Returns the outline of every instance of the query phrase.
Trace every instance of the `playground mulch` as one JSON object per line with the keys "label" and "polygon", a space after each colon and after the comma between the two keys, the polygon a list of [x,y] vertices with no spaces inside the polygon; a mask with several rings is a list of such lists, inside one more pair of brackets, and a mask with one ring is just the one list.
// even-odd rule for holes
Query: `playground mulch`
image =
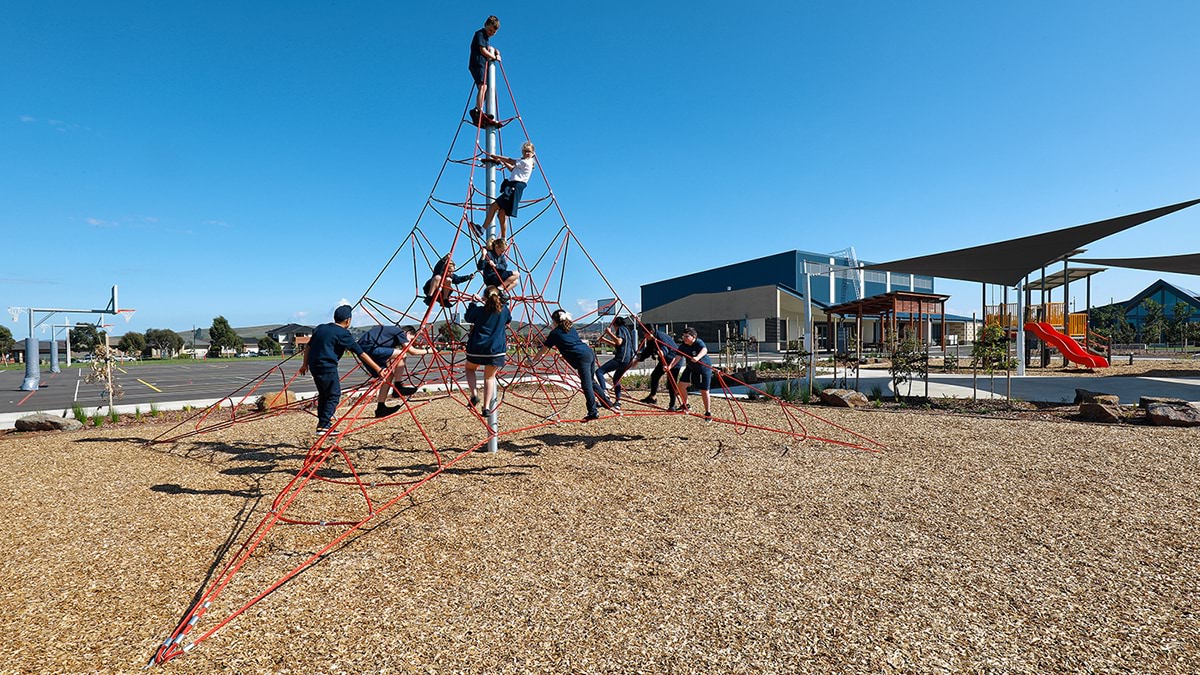
{"label": "playground mulch", "polygon": [[[545,427],[504,440],[498,453],[472,453],[312,568],[277,589],[185,655],[162,666],[164,672],[770,672],[1089,671],[1197,672],[1200,668],[1200,447],[1195,430],[815,408],[809,410],[887,445],[873,452],[751,431],[683,416],[637,416]],[[131,671],[142,666],[173,628],[230,543],[242,541],[295,471],[311,442],[312,417],[297,413],[241,425],[170,445],[142,445],[165,429],[158,425],[0,436],[6,476],[0,495],[7,519],[0,569],[0,670],[23,672]],[[278,526],[197,626],[204,631],[333,535],[330,527]],[[429,469],[430,456],[401,422],[388,421],[348,439],[345,446],[360,470],[396,479]],[[354,504],[330,483],[307,490],[292,512],[317,519],[348,514]],[[460,408],[444,400],[429,407],[430,429],[453,439],[479,436]],[[777,407],[760,402],[746,407],[751,419],[782,423]],[[847,440],[845,432],[810,419],[809,432]],[[334,459],[328,477],[345,476],[345,463]]]}

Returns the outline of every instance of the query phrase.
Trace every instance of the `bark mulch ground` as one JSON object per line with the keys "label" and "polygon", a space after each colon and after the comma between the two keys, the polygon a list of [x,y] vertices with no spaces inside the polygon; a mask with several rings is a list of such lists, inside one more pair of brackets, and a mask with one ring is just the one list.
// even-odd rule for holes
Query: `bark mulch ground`
{"label": "bark mulch ground", "polygon": [[[734,428],[683,416],[635,416],[543,428],[503,441],[499,452],[471,454],[321,562],[274,592],[189,653],[161,667],[164,672],[521,672],[1200,671],[1200,438],[1195,430],[963,416],[914,411],[810,409],[888,446],[877,454]],[[157,423],[54,434],[4,434],[0,443],[6,474],[0,496],[7,522],[0,564],[0,670],[29,672],[129,671],[142,667],[178,620],[230,541],[240,541],[295,471],[312,441],[312,417],[293,414],[241,425],[167,446],[142,445],[165,428]],[[329,527],[279,526],[220,598],[210,617],[239,605],[331,536]],[[398,418],[356,435],[344,444],[360,470],[388,479],[419,475],[432,458]],[[425,421],[452,446],[479,436],[460,408],[446,401],[428,406]],[[318,518],[349,514],[355,503],[324,483],[306,492],[294,512]],[[747,404],[756,420],[777,417],[777,407]],[[345,462],[332,460],[327,475],[344,475]]]}

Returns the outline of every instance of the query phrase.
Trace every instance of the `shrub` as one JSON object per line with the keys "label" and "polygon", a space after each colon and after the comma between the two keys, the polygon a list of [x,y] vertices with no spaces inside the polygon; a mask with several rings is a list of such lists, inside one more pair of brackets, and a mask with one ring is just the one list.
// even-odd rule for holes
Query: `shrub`
{"label": "shrub", "polygon": [[99,427],[103,426],[105,418],[101,415],[96,415],[91,418],[92,425],[95,427]]}
{"label": "shrub", "polygon": [[74,418],[82,424],[86,424],[88,417],[83,408],[78,404],[74,404],[72,408],[72,414]]}
{"label": "shrub", "polygon": [[877,402],[881,402],[883,391],[881,385],[875,384],[877,385],[872,385],[870,392],[870,398]]}
{"label": "shrub", "polygon": [[150,402],[149,417],[156,417],[160,414],[160,410],[155,402]]}
{"label": "shrub", "polygon": [[114,408],[110,406],[108,417],[113,423],[117,423],[119,420],[119,414]]}

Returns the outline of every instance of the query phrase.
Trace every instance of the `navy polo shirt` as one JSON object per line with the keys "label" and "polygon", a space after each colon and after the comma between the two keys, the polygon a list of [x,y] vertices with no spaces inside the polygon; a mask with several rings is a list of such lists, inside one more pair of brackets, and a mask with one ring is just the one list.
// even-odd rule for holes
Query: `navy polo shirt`
{"label": "navy polo shirt", "polygon": [[614,359],[619,363],[626,364],[631,362],[634,358],[636,351],[636,346],[634,333],[632,329],[627,326],[619,326],[616,332],[617,336],[622,339],[622,343],[615,348]]}
{"label": "navy polo shirt", "polygon": [[484,72],[488,60],[480,53],[480,49],[490,47],[490,40],[485,30],[482,28],[475,32],[471,42],[471,51],[468,69],[480,73]]}
{"label": "navy polo shirt", "polygon": [[574,367],[578,368],[588,361],[594,359],[594,355],[590,347],[583,342],[574,328],[566,332],[560,327],[555,327],[547,336],[544,341],[544,346],[557,348],[565,360]]}
{"label": "navy polo shirt", "polygon": [[347,349],[357,356],[362,354],[363,350],[354,339],[350,331],[334,323],[327,323],[320,325],[315,329],[307,347],[308,353],[308,358],[307,362],[310,370],[318,372],[327,372],[336,371],[338,367],[338,361]]}
{"label": "navy polo shirt", "polygon": [[486,307],[470,302],[464,314],[465,321],[473,324],[466,343],[466,352],[471,355],[480,356],[498,356],[506,354],[507,350],[506,341],[506,327],[511,321],[511,313],[506,305],[500,312],[490,312]]}
{"label": "navy polo shirt", "polygon": [[[691,345],[684,343],[678,344],[678,352],[694,359],[700,352],[706,348],[706,344],[701,339],[697,338]],[[711,366],[711,360],[707,353],[698,361],[707,366]],[[686,361],[687,368],[695,368],[700,367],[696,362],[690,361]]]}
{"label": "navy polo shirt", "polygon": [[397,326],[378,326],[368,330],[359,336],[357,343],[364,350],[369,350],[377,348],[392,349],[404,347],[408,342],[407,333],[401,328]]}
{"label": "navy polo shirt", "polygon": [[678,345],[667,333],[661,330],[656,330],[653,335],[654,339],[648,340],[638,357],[639,361],[658,357],[660,344],[663,356],[668,360],[662,365],[666,366],[674,356],[678,350]]}

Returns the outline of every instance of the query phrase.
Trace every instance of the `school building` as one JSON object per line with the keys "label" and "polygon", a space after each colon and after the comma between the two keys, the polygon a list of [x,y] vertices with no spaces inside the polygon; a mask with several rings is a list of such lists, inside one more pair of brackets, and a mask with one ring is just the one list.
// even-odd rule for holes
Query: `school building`
{"label": "school building", "polygon": [[[720,344],[731,337],[751,338],[767,349],[786,349],[788,341],[802,337],[804,329],[804,293],[806,277],[811,289],[813,318],[818,350],[828,348],[830,327],[828,309],[851,301],[899,292],[934,297],[934,277],[859,269],[867,263],[851,257],[794,250],[641,285],[642,321],[649,324],[670,326],[674,331],[685,325],[694,327],[703,340]],[[877,343],[883,340],[883,321],[866,319],[863,324],[863,343]],[[941,339],[940,316],[935,323],[926,317],[925,336],[934,341]]]}

